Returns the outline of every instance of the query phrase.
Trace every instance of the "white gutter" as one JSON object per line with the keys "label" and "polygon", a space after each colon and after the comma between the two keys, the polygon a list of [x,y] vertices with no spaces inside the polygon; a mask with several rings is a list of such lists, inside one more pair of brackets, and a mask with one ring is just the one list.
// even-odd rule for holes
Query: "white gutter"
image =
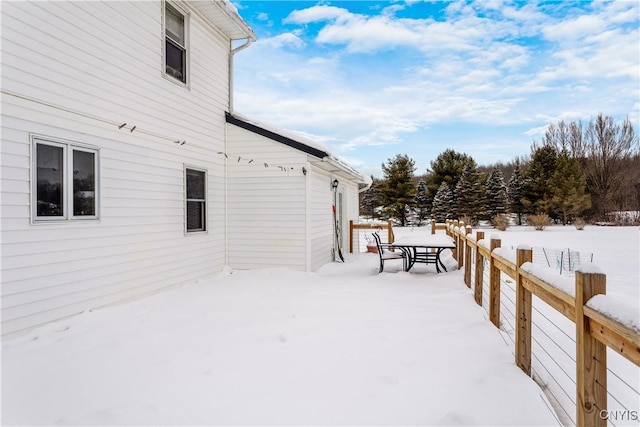
{"label": "white gutter", "polygon": [[362,193],[370,189],[373,184],[373,181],[369,181],[371,182],[367,183],[365,187],[361,188],[358,189],[358,193]]}
{"label": "white gutter", "polygon": [[233,93],[234,95],[234,81],[233,77],[234,63],[234,55],[244,49],[248,47],[255,39],[248,37],[245,43],[235,48],[230,50],[229,61],[229,113],[233,114],[234,110]]}
{"label": "white gutter", "polygon": [[322,163],[330,165],[333,169],[328,171],[333,173],[340,172],[344,175],[348,175],[352,177],[357,178],[359,182],[367,183],[363,175],[358,172],[350,167],[337,160],[330,156],[322,158]]}

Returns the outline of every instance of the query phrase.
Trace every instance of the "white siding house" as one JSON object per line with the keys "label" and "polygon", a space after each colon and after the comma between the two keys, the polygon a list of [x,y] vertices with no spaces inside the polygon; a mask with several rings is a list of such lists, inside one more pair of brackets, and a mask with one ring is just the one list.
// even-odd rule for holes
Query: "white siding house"
{"label": "white siding house", "polygon": [[[243,136],[244,129],[233,130],[226,119],[230,104],[232,56],[256,37],[227,0],[194,1],[162,0],[105,2],[2,2],[1,159],[1,270],[2,335],[10,334],[84,311],[188,283],[220,271],[227,263],[236,268],[283,266],[311,270],[332,259],[331,180],[339,178],[344,200],[344,220],[357,217],[357,174],[345,166],[333,171],[334,163],[275,142],[269,146]],[[297,167],[294,172],[265,174],[262,168],[232,160],[236,156],[259,156],[261,160]],[[252,242],[266,250],[253,253]],[[226,139],[227,129],[235,138]]]}
{"label": "white siding house", "polygon": [[7,334],[103,305],[147,294],[159,289],[187,283],[221,270],[225,264],[225,158],[215,154],[225,148],[225,113],[229,108],[229,69],[232,39],[254,39],[254,34],[228,3],[220,1],[172,2],[165,1],[79,2],[2,2],[2,145],[1,149],[2,207],[2,334]]}
{"label": "white siding house", "polygon": [[[341,246],[344,254],[348,251],[348,220],[357,221],[359,210],[358,192],[360,186],[366,184],[366,178],[307,138],[250,120],[236,114],[227,114],[228,168],[228,234],[230,241],[228,262],[232,268],[245,269],[272,266],[284,266],[305,271],[314,271],[322,265],[333,260],[336,247],[333,207],[335,201]],[[333,190],[334,181],[338,187]]]}

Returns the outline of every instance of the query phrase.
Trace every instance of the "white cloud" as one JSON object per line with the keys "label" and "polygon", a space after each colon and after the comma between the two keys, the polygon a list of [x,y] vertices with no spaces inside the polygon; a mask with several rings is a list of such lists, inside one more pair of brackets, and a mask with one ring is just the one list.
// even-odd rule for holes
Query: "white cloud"
{"label": "white cloud", "polygon": [[640,65],[638,50],[639,37],[637,31],[624,34],[617,30],[610,30],[584,39],[581,46],[571,46],[559,49],[550,56],[557,59],[557,63],[544,69],[539,76],[540,82],[546,82],[569,78],[607,78],[624,77],[637,78]]}
{"label": "white cloud", "polygon": [[538,137],[543,137],[548,128],[548,124],[543,126],[535,127],[528,130],[524,132],[525,135],[529,136]]}
{"label": "white cloud", "polygon": [[602,31],[606,28],[606,23],[600,16],[588,15],[583,15],[568,21],[564,21],[545,26],[542,30],[544,36],[549,40],[562,41],[574,40],[581,41],[584,37],[592,34],[596,34]]}
{"label": "white cloud", "polygon": [[339,18],[346,18],[352,14],[348,10],[334,6],[318,5],[309,8],[293,11],[284,21],[285,23],[302,24],[307,24],[315,22],[338,19]]}
{"label": "white cloud", "polygon": [[269,47],[279,49],[279,48],[290,47],[297,49],[304,48],[306,44],[303,40],[293,33],[289,32],[290,33],[283,33],[273,37],[259,40],[259,41],[255,43],[262,47],[266,46]]}

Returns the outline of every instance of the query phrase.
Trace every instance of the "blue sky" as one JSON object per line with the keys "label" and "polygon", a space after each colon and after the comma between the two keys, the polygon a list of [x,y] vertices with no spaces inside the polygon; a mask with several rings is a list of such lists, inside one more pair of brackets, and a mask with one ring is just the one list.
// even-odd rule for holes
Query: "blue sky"
{"label": "blue sky", "polygon": [[601,2],[571,1],[514,2],[510,1],[264,1],[242,0],[232,2],[258,37],[258,41],[235,56],[235,110],[251,118],[308,135],[364,173],[382,177],[380,165],[397,154],[406,154],[416,162],[416,174],[424,174],[435,156],[449,148],[471,155],[479,164],[489,164],[529,154],[532,141],[539,140],[547,125],[562,120],[587,122],[600,112],[618,119],[630,118],[637,127],[640,119],[640,1]]}

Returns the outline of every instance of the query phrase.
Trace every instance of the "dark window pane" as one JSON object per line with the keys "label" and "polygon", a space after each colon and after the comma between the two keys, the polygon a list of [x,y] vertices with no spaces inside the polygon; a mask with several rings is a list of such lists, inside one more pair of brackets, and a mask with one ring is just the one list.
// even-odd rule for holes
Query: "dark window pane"
{"label": "dark window pane", "polygon": [[175,44],[167,39],[166,42],[166,50],[165,54],[166,58],[166,73],[183,82],[186,82],[185,63],[185,50]]}
{"label": "dark window pane", "polygon": [[192,170],[187,169],[186,173],[187,185],[187,199],[205,199],[205,172]]}
{"label": "dark window pane", "polygon": [[197,201],[187,201],[187,231],[205,231],[205,203]]}
{"label": "dark window pane", "polygon": [[73,190],[74,202],[73,206],[74,216],[96,216],[95,201],[96,188],[95,175],[95,154],[83,151],[73,151]]}
{"label": "dark window pane", "polygon": [[44,144],[36,144],[36,157],[37,161],[36,170],[37,193],[36,197],[37,201],[37,216],[63,216],[63,148]]}

